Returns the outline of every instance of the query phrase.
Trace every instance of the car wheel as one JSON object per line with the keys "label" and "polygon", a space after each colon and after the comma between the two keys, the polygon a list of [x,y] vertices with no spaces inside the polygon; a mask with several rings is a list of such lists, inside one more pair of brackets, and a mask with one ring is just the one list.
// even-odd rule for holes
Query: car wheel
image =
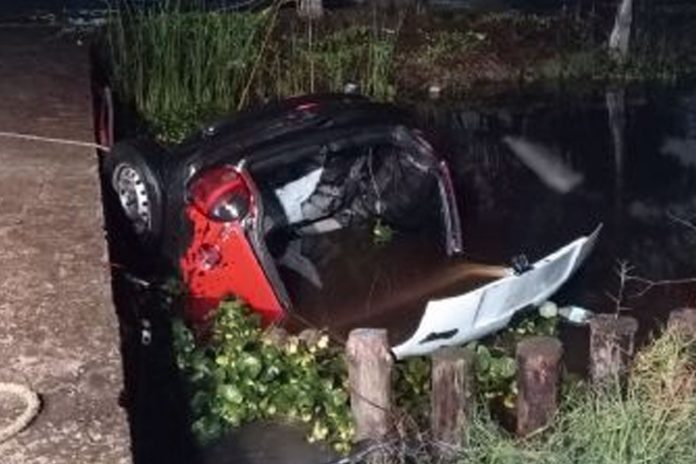
{"label": "car wheel", "polygon": [[163,208],[162,197],[162,184],[157,157],[162,155],[157,151],[148,150],[146,146],[141,146],[136,142],[117,143],[107,156],[104,163],[104,179],[116,198],[121,215],[125,218],[131,232],[141,244],[150,246],[156,244],[161,236]]}

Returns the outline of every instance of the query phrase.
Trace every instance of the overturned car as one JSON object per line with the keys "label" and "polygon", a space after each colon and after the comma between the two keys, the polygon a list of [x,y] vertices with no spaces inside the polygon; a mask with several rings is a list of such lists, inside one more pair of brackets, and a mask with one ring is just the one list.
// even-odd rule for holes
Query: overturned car
{"label": "overturned car", "polygon": [[511,268],[473,263],[465,259],[459,211],[446,159],[402,109],[350,95],[296,97],[209,127],[170,150],[146,140],[125,141],[114,146],[104,164],[104,175],[141,251],[175,269],[187,288],[186,315],[191,324],[204,325],[221,300],[233,295],[244,300],[269,324],[278,323],[296,329],[306,326],[325,328],[338,337],[357,327],[388,327],[396,358],[428,353],[442,346],[459,344],[488,334],[506,325],[516,311],[543,302],[574,274],[592,248],[598,233],[583,237],[536,262],[519,261]]}

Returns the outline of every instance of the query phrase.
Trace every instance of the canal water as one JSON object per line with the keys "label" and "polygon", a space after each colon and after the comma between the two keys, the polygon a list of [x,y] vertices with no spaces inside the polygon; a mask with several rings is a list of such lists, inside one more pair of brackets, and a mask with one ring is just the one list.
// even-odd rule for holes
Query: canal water
{"label": "canal water", "polygon": [[[483,105],[439,103],[420,109],[425,119],[444,132],[450,144],[457,189],[461,199],[466,253],[474,261],[505,263],[516,254],[525,253],[533,260],[603,224],[599,245],[580,273],[553,298],[560,304],[574,304],[599,312],[617,311],[616,295],[622,294],[621,311],[640,320],[643,337],[662,323],[671,309],[695,304],[696,284],[651,285],[655,282],[696,278],[696,107],[696,93],[693,86],[613,89],[576,94],[542,91],[511,95]],[[566,329],[570,365],[581,372],[586,364],[586,336],[581,329]],[[623,262],[630,267],[630,280],[622,292],[618,270]]]}

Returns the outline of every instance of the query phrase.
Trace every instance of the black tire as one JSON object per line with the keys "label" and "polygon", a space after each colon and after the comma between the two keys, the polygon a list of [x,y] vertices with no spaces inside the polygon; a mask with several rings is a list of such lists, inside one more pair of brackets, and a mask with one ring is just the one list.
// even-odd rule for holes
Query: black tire
{"label": "black tire", "polygon": [[[105,156],[102,171],[105,188],[113,198],[114,209],[111,213],[121,217],[116,223],[129,230],[124,239],[130,242],[131,238],[146,249],[154,249],[161,242],[164,206],[162,166],[168,155],[157,143],[145,140],[134,140],[115,144],[110,152]],[[123,186],[130,181],[130,185]],[[122,231],[117,231],[120,235]]]}

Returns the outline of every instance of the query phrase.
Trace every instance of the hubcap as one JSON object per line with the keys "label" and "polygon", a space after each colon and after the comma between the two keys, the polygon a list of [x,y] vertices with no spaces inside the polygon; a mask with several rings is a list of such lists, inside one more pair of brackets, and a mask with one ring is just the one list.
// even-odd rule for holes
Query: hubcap
{"label": "hubcap", "polygon": [[151,229],[151,206],[143,176],[136,168],[127,163],[122,163],[115,168],[114,172],[112,182],[120,201],[121,206],[127,217],[131,222],[137,234],[143,234]]}

